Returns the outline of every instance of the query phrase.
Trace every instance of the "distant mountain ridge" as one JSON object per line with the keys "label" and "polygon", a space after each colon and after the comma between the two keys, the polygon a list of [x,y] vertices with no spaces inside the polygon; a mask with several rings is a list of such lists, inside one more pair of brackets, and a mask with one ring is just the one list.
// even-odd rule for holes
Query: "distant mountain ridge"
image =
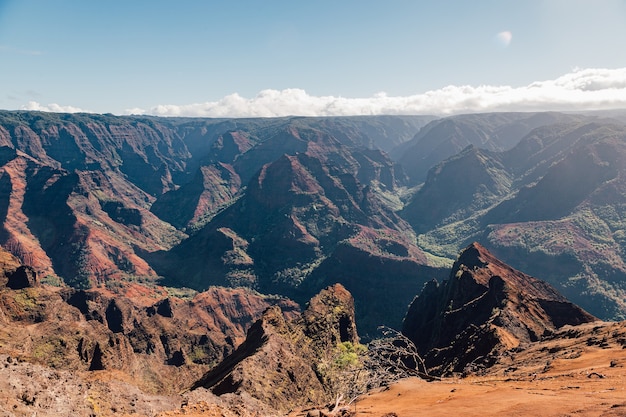
{"label": "distant mountain ridge", "polygon": [[391,151],[391,156],[404,166],[408,175],[414,182],[418,183],[423,181],[429,169],[441,161],[453,156],[470,145],[490,151],[504,151],[514,147],[517,143],[534,129],[543,126],[548,126],[560,123],[566,124],[575,123],[586,117],[578,115],[568,115],[560,113],[504,113],[473,114],[454,116],[433,121],[427,125],[412,139],[398,146]]}

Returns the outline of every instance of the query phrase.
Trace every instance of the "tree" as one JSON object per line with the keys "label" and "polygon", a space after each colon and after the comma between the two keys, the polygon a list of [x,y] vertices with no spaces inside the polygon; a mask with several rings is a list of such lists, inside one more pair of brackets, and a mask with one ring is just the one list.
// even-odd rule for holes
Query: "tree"
{"label": "tree", "polygon": [[382,326],[378,329],[384,334],[382,338],[373,340],[368,346],[367,354],[363,357],[363,364],[368,373],[368,390],[379,387],[388,385],[400,379],[411,377],[418,377],[430,381],[440,379],[429,374],[424,362],[413,342],[397,330]]}
{"label": "tree", "polygon": [[429,374],[424,362],[412,341],[398,331],[387,327],[380,327],[383,337],[370,342],[367,346],[345,342],[337,345],[330,355],[318,364],[317,371],[329,392],[335,395],[336,400],[334,406],[328,415],[334,416],[346,411],[356,398],[370,390],[391,384],[401,379],[411,377],[418,377],[430,381],[440,379]]}

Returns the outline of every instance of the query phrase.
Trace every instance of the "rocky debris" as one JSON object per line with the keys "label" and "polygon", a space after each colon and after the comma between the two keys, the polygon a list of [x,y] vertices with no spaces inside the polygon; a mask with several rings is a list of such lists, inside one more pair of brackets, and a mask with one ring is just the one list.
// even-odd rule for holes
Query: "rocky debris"
{"label": "rocky debris", "polygon": [[[185,416],[190,417],[202,416],[203,417],[238,417],[243,414],[236,413],[226,408],[214,403],[200,402],[192,404],[183,405],[180,410],[168,411],[158,414],[157,417]],[[253,415],[247,413],[245,415]]]}
{"label": "rocky debris", "polygon": [[48,367],[22,361],[5,354],[0,354],[0,416],[27,416],[36,415],[42,417],[67,416],[124,415],[152,416],[158,412],[179,408],[183,401],[182,397],[174,395],[154,395],[146,394],[132,384],[113,377],[93,378],[92,374],[81,372],[74,372],[52,369]]}
{"label": "rocky debris", "polygon": [[184,416],[189,417],[244,417],[277,416],[276,411],[269,406],[250,396],[246,393],[236,394],[225,394],[218,397],[208,390],[200,388],[190,392],[182,393],[183,404],[179,409],[158,413],[156,417]]}
{"label": "rocky debris", "polygon": [[493,365],[502,352],[533,342],[567,324],[573,325],[595,321],[594,317],[566,299],[547,283],[515,270],[497,259],[478,243],[473,243],[462,252],[452,268],[449,279],[441,284],[434,281],[427,284],[420,295],[413,301],[404,320],[403,333],[415,343],[431,373],[442,375],[479,369]]}
{"label": "rocky debris", "polygon": [[271,307],[264,314],[249,330],[246,339],[235,352],[197,381],[191,388],[205,387],[217,395],[246,393],[281,412],[306,404],[319,404],[330,400],[332,395],[322,383],[323,378],[317,373],[317,364],[342,342],[359,343],[354,322],[354,307],[352,297],[340,284],[324,289],[325,290],[311,300],[309,307],[300,317],[293,320],[286,320],[279,308]]}
{"label": "rocky debris", "polygon": [[[551,377],[561,374],[567,374],[569,368],[574,367],[582,376],[584,365],[591,367],[584,372],[586,378],[602,378],[602,375],[615,372],[614,368],[623,368],[626,356],[626,322],[603,322],[595,321],[574,326],[567,325],[544,336],[538,341],[517,349],[510,350],[501,355],[493,366],[489,369],[489,373],[505,375],[510,378],[525,379],[536,378],[540,376]],[[580,364],[577,368],[576,363]]]}
{"label": "rocky debris", "polygon": [[38,285],[38,279],[37,274],[33,268],[29,266],[22,265],[12,272],[7,273],[8,280],[7,287],[14,289],[20,289],[32,287]]}

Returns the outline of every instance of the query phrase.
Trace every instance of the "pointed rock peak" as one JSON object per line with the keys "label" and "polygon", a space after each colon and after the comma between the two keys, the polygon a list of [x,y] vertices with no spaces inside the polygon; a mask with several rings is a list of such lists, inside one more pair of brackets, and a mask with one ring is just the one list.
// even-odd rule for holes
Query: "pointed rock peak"
{"label": "pointed rock peak", "polygon": [[487,265],[490,258],[493,259],[495,258],[481,245],[476,241],[465,248],[460,254],[457,260],[454,265],[453,270],[459,269],[462,265],[469,269],[483,268]]}
{"label": "pointed rock peak", "polygon": [[325,310],[339,306],[347,307],[353,309],[354,300],[350,292],[341,284],[337,283],[322,290],[310,300],[307,312],[322,312]]}
{"label": "pointed rock peak", "polygon": [[551,286],[545,282],[532,277],[511,267],[497,258],[479,243],[475,242],[464,249],[460,254],[452,269],[450,277],[453,278],[470,279],[476,283],[488,288],[492,277],[497,276],[501,278],[507,286],[514,289],[519,292],[527,294],[533,297],[558,301],[563,302],[568,301]]}
{"label": "pointed rock peak", "polygon": [[319,185],[314,184],[315,180],[302,164],[298,156],[283,154],[280,158],[263,166],[258,175],[257,181],[259,188],[270,187],[272,191],[280,190],[287,191],[293,188],[300,189],[310,192],[320,192]]}
{"label": "pointed rock peak", "polygon": [[266,334],[270,328],[279,333],[284,334],[288,332],[287,323],[285,319],[282,311],[279,306],[272,306],[266,309],[261,318],[256,324],[265,330],[264,331]]}

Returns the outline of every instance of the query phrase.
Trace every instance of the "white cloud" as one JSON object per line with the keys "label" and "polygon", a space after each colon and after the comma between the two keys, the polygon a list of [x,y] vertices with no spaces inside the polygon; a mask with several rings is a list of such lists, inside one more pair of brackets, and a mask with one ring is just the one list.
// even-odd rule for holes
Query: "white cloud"
{"label": "white cloud", "polygon": [[508,47],[511,42],[512,38],[512,33],[509,31],[503,31],[499,33],[495,36],[495,38],[497,43],[504,47]]}
{"label": "white cloud", "polygon": [[55,103],[51,103],[47,105],[43,105],[38,102],[34,101],[29,101],[26,105],[22,105],[19,110],[41,111],[45,112],[68,113],[93,113],[93,112],[76,107],[72,106],[63,106]]}
{"label": "white cloud", "polygon": [[483,85],[479,86],[449,86],[410,96],[389,96],[383,92],[368,98],[350,98],[330,96],[312,96],[301,89],[263,90],[252,98],[245,98],[236,93],[227,96],[217,101],[183,105],[160,105],[147,109],[127,109],[126,114],[148,114],[162,116],[235,117],[271,117],[295,115],[313,116],[369,115],[392,114],[438,114],[442,115],[463,113],[501,111],[592,110],[626,108],[626,68],[614,69],[577,69],[556,79],[536,82],[520,87]]}
{"label": "white cloud", "polygon": [[[547,111],[626,109],[626,68],[612,69],[577,69],[553,80],[538,81],[522,87],[484,85],[478,86],[449,86],[409,96],[390,96],[382,92],[366,98],[349,98],[333,96],[314,96],[301,89],[263,90],[254,97],[246,98],[234,93],[216,101],[183,105],[163,104],[148,109],[132,108],[125,110],[126,114],[144,114],[162,116],[216,117],[272,117],[296,115],[307,116],[333,116],[394,114],[398,115],[423,114],[445,115],[464,113],[504,111]],[[92,112],[73,106],[66,106],[53,103],[45,105],[34,100],[21,107],[22,110],[35,110],[53,112]]]}

